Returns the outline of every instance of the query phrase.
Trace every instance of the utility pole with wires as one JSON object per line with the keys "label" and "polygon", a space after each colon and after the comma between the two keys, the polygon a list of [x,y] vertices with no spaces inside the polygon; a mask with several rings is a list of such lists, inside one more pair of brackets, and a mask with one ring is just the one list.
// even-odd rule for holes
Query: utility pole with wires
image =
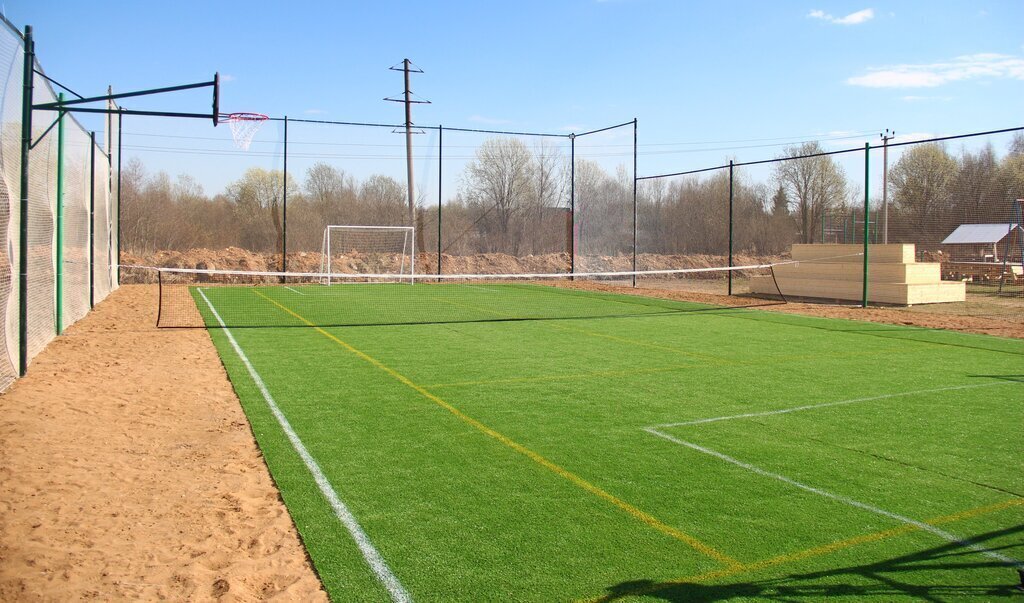
{"label": "utility pole with wires", "polygon": [[887,195],[888,177],[888,142],[895,137],[895,132],[891,131],[887,128],[880,136],[883,142],[883,236],[883,244],[888,244],[888,199]]}
{"label": "utility pole with wires", "polygon": [[[411,105],[416,104],[430,104],[430,101],[412,99],[413,94],[410,88],[410,73],[424,73],[421,69],[413,65],[410,60],[406,58],[399,64],[388,68],[392,70],[404,72],[404,95],[400,98],[388,97],[383,100],[404,103],[405,107],[405,120],[404,129],[406,137],[408,206],[410,226],[417,226],[416,221],[412,145],[413,124],[411,114]],[[419,248],[422,248],[422,228],[416,228],[420,242]]]}

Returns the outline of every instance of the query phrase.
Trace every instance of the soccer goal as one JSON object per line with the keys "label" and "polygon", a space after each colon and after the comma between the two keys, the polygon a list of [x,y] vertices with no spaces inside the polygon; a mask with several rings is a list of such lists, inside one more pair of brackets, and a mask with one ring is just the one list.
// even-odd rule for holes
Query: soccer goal
{"label": "soccer goal", "polygon": [[381,226],[327,225],[323,234],[321,263],[322,283],[328,285],[339,282],[355,282],[351,278],[335,279],[336,275],[384,274],[393,275],[396,282],[413,282],[415,270],[414,226]]}

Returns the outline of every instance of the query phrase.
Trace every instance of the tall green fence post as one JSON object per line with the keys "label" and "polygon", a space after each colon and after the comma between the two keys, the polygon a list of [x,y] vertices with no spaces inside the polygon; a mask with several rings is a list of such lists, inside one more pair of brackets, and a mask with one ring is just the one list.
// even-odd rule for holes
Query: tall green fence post
{"label": "tall green fence post", "polygon": [[575,203],[575,133],[569,134],[570,142],[570,218],[571,222],[570,241],[570,273],[576,273],[576,253],[577,225]]}
{"label": "tall green fence post", "polygon": [[637,278],[636,274],[637,268],[637,261],[638,243],[637,239],[638,233],[638,217],[637,194],[637,151],[638,129],[638,121],[634,117],[633,124],[633,188],[632,192],[633,214],[632,269],[634,273],[632,276],[632,287],[636,288],[637,282]]}
{"label": "tall green fence post", "polygon": [[[64,226],[63,214],[64,206],[64,175],[65,129],[65,113],[61,109],[58,116],[57,168],[56,173],[56,236],[55,245],[56,267],[56,281],[55,286],[56,296],[56,334],[61,335],[63,328],[63,260]],[[58,96],[58,102],[63,103],[65,95],[61,92]]]}
{"label": "tall green fence post", "polygon": [[116,235],[117,239],[116,256],[116,282],[119,287],[121,283],[120,278],[121,274],[120,269],[122,258],[122,243],[121,232],[122,212],[121,208],[122,198],[121,194],[122,186],[121,169],[122,171],[123,140],[122,136],[123,128],[123,113],[120,113],[120,107],[117,119],[118,119],[117,164],[117,214]]}
{"label": "tall green fence post", "polygon": [[[288,197],[287,190],[288,166],[288,116],[286,115],[283,122],[283,167],[282,190],[282,220],[283,224],[282,233],[282,247],[281,272],[287,272],[287,254],[288,250],[287,235],[288,231],[287,210]],[[286,277],[282,277],[281,282],[286,282]]]}
{"label": "tall green fence post", "polygon": [[865,143],[864,187],[864,204],[865,226],[863,234],[863,284],[862,307],[867,308],[868,304],[869,262],[869,229],[867,226],[867,222],[869,214],[869,192],[870,178],[869,173],[870,143]]}
{"label": "tall green fence post", "polygon": [[[734,160],[729,160],[729,187],[728,210],[728,265],[731,269],[733,265],[734,233]],[[731,296],[733,293],[733,273],[730,269],[727,273],[728,283],[728,287],[727,294]]]}
{"label": "tall green fence post", "polygon": [[90,182],[89,205],[89,251],[88,255],[89,261],[89,306],[91,310],[95,305],[95,191],[96,143],[96,132],[90,132]]}
{"label": "tall green fence post", "polygon": [[23,77],[21,158],[19,223],[19,375],[23,377],[27,373],[28,355],[28,318],[27,314],[28,294],[28,228],[29,210],[29,165],[32,140],[32,112],[34,77],[34,44],[31,26],[26,26],[24,36],[24,54]]}
{"label": "tall green fence post", "polygon": [[441,276],[442,272],[442,216],[443,192],[443,125],[438,125],[438,211],[437,234],[437,268],[436,273]]}

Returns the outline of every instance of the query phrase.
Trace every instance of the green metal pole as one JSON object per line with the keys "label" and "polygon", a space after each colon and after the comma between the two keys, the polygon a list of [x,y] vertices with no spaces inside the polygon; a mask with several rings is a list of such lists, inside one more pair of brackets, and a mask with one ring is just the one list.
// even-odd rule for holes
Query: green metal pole
{"label": "green metal pole", "polygon": [[637,172],[637,151],[638,129],[638,121],[634,117],[633,124],[633,188],[632,192],[633,212],[633,230],[632,259],[632,269],[634,273],[632,276],[632,287],[636,288],[637,279],[635,274],[637,270],[638,232],[637,188],[637,182],[636,178]]}
{"label": "green metal pole", "polygon": [[[731,269],[733,265],[734,227],[734,161],[730,159],[729,166],[729,186],[728,209],[728,265]],[[731,296],[733,293],[733,274],[731,270],[727,274],[728,281],[727,288],[727,294]]]}
{"label": "green metal pole", "polygon": [[89,260],[89,306],[91,310],[95,305],[95,185],[96,147],[95,132],[90,132],[90,182],[89,205],[89,250],[88,254]]}
{"label": "green metal pole", "polygon": [[869,173],[870,143],[865,143],[864,204],[865,226],[863,237],[863,290],[862,307],[867,308],[868,304],[869,261],[869,230],[867,226],[867,222],[869,214],[869,188],[870,182]]}
{"label": "green metal pole", "polygon": [[28,361],[28,263],[29,247],[28,243],[29,199],[29,167],[32,136],[32,113],[34,82],[34,44],[31,26],[25,26],[22,104],[21,170],[20,177],[19,240],[19,376],[26,376]]}
{"label": "green metal pole", "polygon": [[437,234],[437,274],[442,275],[442,253],[443,249],[442,242],[442,215],[443,193],[443,126],[439,124],[438,131],[438,211]]}
{"label": "green metal pole", "polygon": [[[58,118],[58,132],[56,188],[56,240],[55,244],[56,266],[56,334],[60,335],[63,329],[63,253],[64,231],[63,217],[64,195],[64,170],[65,132],[64,119],[65,113],[61,111]],[[58,102],[63,102],[65,95],[61,92],[58,96]]]}
{"label": "green metal pole", "polygon": [[117,207],[116,217],[117,215],[116,235],[117,239],[116,258],[116,283],[120,287],[120,270],[122,255],[121,223],[122,221],[121,200],[122,180],[121,176],[122,170],[123,144],[122,131],[123,133],[123,114],[119,111],[118,115],[117,168],[117,195],[116,199]]}
{"label": "green metal pole", "polygon": [[575,203],[575,133],[569,135],[570,141],[570,217],[571,221],[570,240],[570,273],[575,273],[576,267],[576,237],[577,221]]}
{"label": "green metal pole", "polygon": [[[287,272],[288,268],[287,263],[288,241],[287,235],[288,229],[287,213],[288,205],[287,185],[288,169],[288,118],[286,114],[283,123],[283,169],[282,192],[282,219],[283,223],[282,236],[282,249],[281,268],[282,272]],[[286,277],[282,277],[282,282],[286,282]]]}

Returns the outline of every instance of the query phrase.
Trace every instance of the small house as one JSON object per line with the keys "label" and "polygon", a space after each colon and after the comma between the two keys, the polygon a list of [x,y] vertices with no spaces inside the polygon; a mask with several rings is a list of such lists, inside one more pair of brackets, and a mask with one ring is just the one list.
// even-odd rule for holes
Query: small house
{"label": "small house", "polygon": [[984,262],[1021,261],[1022,229],[1021,224],[1009,223],[1001,224],[961,224],[941,242],[949,261],[969,262]]}

